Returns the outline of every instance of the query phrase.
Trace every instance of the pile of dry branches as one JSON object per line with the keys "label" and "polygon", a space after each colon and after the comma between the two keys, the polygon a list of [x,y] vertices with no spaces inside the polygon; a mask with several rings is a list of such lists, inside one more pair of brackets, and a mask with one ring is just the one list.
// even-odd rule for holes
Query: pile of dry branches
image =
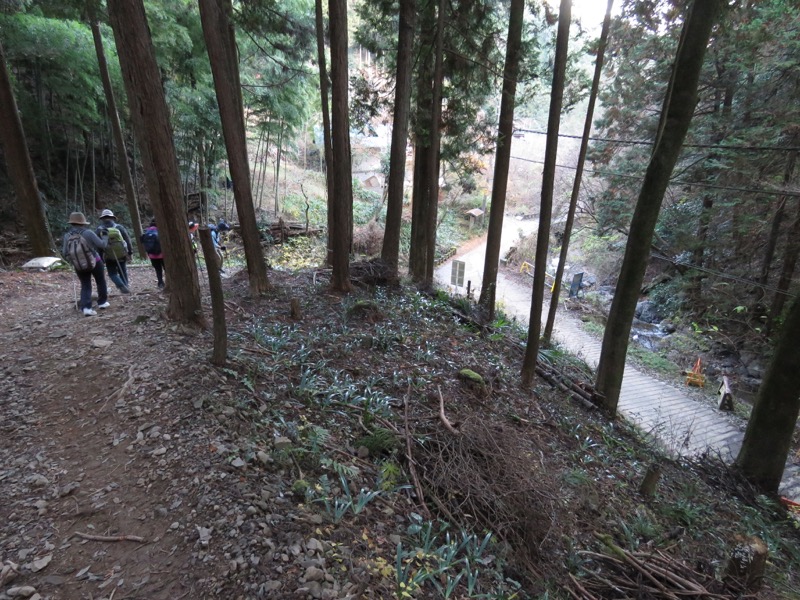
{"label": "pile of dry branches", "polygon": [[732,598],[742,598],[740,592],[733,592],[722,582],[716,579],[711,568],[705,572],[691,567],[658,550],[643,552],[630,552],[614,544],[608,536],[595,533],[596,537],[603,542],[607,553],[583,551],[579,554],[588,560],[584,567],[585,575],[579,579],[570,574],[572,585],[568,590],[571,596],[578,600],[593,600],[619,598],[661,599],[678,600],[686,599],[707,600],[726,600]]}
{"label": "pile of dry branches", "polygon": [[415,445],[414,458],[425,498],[452,522],[478,530],[491,529],[500,539],[509,544],[521,567],[535,574],[545,545],[558,539],[561,534],[553,531],[558,500],[554,492],[558,485],[544,466],[545,454],[532,446],[530,432],[472,414],[457,429],[445,427],[425,438],[425,443]]}
{"label": "pile of dry branches", "polygon": [[379,258],[375,258],[369,260],[353,262],[350,266],[350,273],[351,279],[354,283],[368,286],[381,285],[397,285],[399,281],[396,270],[392,269],[386,262]]}

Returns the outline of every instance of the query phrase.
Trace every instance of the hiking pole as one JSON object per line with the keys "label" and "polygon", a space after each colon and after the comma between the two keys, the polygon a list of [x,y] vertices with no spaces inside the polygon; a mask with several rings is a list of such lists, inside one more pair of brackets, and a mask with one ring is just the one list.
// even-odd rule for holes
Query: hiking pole
{"label": "hiking pole", "polygon": [[74,306],[76,310],[80,310],[80,307],[78,306],[77,291],[77,285],[73,278],[73,292]]}
{"label": "hiking pole", "polygon": [[[129,287],[125,276],[121,267],[119,259],[114,254],[114,260],[117,266],[117,275],[124,285],[126,289]],[[110,279],[110,274],[109,277]]]}

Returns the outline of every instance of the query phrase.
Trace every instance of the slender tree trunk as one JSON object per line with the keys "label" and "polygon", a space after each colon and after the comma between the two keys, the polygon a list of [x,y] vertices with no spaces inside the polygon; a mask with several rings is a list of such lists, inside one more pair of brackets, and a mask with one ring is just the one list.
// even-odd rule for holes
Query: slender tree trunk
{"label": "slender tree trunk", "polygon": [[211,363],[218,366],[224,366],[227,358],[227,326],[225,316],[224,294],[221,279],[219,263],[215,260],[217,256],[210,230],[204,226],[197,231],[203,252],[206,259],[206,265],[212,309],[213,336],[214,340]]}
{"label": "slender tree trunk", "polygon": [[403,198],[406,163],[406,150],[408,138],[414,32],[416,17],[416,0],[400,0],[400,13],[398,37],[396,83],[389,172],[387,190],[387,211],[382,253],[382,258],[391,268],[394,274],[397,275],[403,207]]}
{"label": "slender tree trunk", "polygon": [[244,117],[235,36],[231,20],[232,9],[231,0],[199,0],[202,26],[210,60],[234,190],[234,199],[237,210],[247,266],[251,294],[256,295],[265,293],[269,287],[265,258],[262,250],[253,201],[250,181]]}
{"label": "slender tree trunk", "polygon": [[479,303],[487,308],[487,317],[490,322],[494,319],[495,303],[495,294],[500,255],[500,249],[504,217],[513,133],[516,89],[519,66],[523,21],[525,4],[524,0],[511,0],[502,92],[496,153],[483,278]]}
{"label": "slender tree trunk", "polygon": [[426,227],[427,231],[426,239],[427,247],[423,287],[432,289],[434,277],[438,205],[439,197],[440,152],[443,74],[443,50],[444,30],[446,23],[446,9],[447,3],[443,0],[439,0],[437,12],[436,51],[433,79],[433,95],[431,115],[429,169],[428,178],[428,206]]}
{"label": "slender tree trunk", "polygon": [[[767,284],[776,248],[785,211],[787,200],[787,196],[780,196],[778,202],[778,206],[772,220],[770,231],[764,253],[760,277],[758,281],[763,285]],[[784,190],[789,184],[793,175],[796,163],[797,155],[797,151],[793,151],[788,154],[784,171],[783,182]],[[797,137],[792,137],[792,144],[796,141]]]}
{"label": "slender tree trunk", "polygon": [[349,80],[348,65],[347,0],[329,0],[329,19],[331,38],[331,92],[332,100],[331,123],[333,162],[334,199],[333,206],[333,229],[329,234],[332,238],[332,289],[341,292],[349,292],[352,288],[350,280],[349,260],[352,232],[350,228],[353,200],[349,116],[348,88]]}
{"label": "slender tree trunk", "polygon": [[168,318],[184,322],[204,325],[197,269],[187,233],[178,166],[166,102],[142,0],[108,0],[109,19],[115,35],[116,44],[131,113],[139,142],[149,195],[158,224],[165,264],[170,275],[169,296],[167,311]]}
{"label": "slender tree trunk", "polygon": [[253,183],[253,189],[254,201],[259,197],[258,190],[258,183],[259,167],[261,155],[261,151],[264,137],[264,129],[260,129],[258,135],[256,148],[254,156],[254,164],[251,170],[251,180]]}
{"label": "slender tree trunk", "polygon": [[266,133],[266,139],[262,151],[260,167],[260,174],[257,181],[258,197],[258,207],[260,211],[262,209],[262,205],[264,193],[264,189],[266,185],[266,175],[269,157],[269,149],[271,138],[271,131],[269,128]]}
{"label": "slender tree trunk", "polygon": [[767,492],[774,493],[778,490],[791,446],[793,435],[800,410],[800,368],[800,346],[797,342],[800,337],[800,298],[796,298],[791,306],[772,359],[759,390],[747,427],[742,446],[736,460],[736,466],[750,482]]}
{"label": "slender tree trunk", "polygon": [[768,281],[771,268],[784,216],[786,203],[786,196],[779,198],[778,205],[772,219],[769,233],[764,250],[764,255],[762,259],[762,264],[760,274],[757,281],[762,285],[766,285]]}
{"label": "slender tree trunk", "polygon": [[800,200],[798,200],[797,213],[792,225],[787,233],[787,237],[781,273],[773,299],[766,325],[766,332],[770,332],[772,329],[776,320],[780,318],[787,296],[797,262],[800,255]]}
{"label": "slender tree trunk", "polygon": [[2,44],[0,46],[0,138],[16,198],[16,204],[23,222],[32,251],[35,256],[45,256],[52,255],[56,252],[40,195],[11,83]]}
{"label": "slender tree trunk", "polygon": [[414,165],[412,193],[412,216],[409,258],[409,273],[413,281],[419,283],[424,283],[427,262],[428,242],[428,227],[431,198],[430,180],[432,176],[430,170],[430,133],[432,126],[433,100],[432,88],[433,68],[433,56],[429,49],[435,45],[435,6],[432,0],[421,5],[422,13],[418,19],[423,25],[419,47],[423,50],[417,73],[416,84],[417,90],[416,105],[417,127],[414,133]]}
{"label": "slender tree trunk", "polygon": [[577,163],[575,179],[573,185],[558,263],[543,337],[545,341],[549,343],[551,339],[562,286],[562,282],[569,248],[585,162],[592,125],[594,109],[599,88],[606,47],[610,28],[613,0],[608,1],[598,46],[595,69],[588,104],[581,144]]}
{"label": "slender tree trunk", "polygon": [[428,159],[430,148],[418,142],[415,146],[412,191],[412,203],[411,242],[409,254],[409,273],[414,281],[421,282],[424,276],[427,246],[426,239],[427,230],[425,226],[428,202],[427,197],[427,188],[426,184],[429,179],[427,172],[430,163]]}
{"label": "slender tree trunk", "polygon": [[[702,204],[695,244],[692,254],[692,264],[698,267],[702,267],[704,263],[704,257],[707,244],[708,232],[712,218],[712,214],[714,203],[714,196],[709,193],[703,195]],[[692,277],[689,289],[689,293],[696,301],[700,301],[702,294],[702,282],[704,278],[702,271],[695,271]]]}
{"label": "slender tree trunk", "polygon": [[68,139],[67,144],[67,149],[65,161],[65,166],[64,170],[65,176],[65,189],[64,193],[65,211],[65,221],[69,212],[68,208],[69,202],[69,165],[71,150],[71,145]]}
{"label": "slender tree trunk", "polygon": [[571,0],[561,0],[558,23],[558,28],[546,143],[537,244],[534,265],[534,277],[528,335],[522,371],[522,385],[528,388],[532,384],[539,352],[542,312],[552,209],[558,138],[565,80],[571,13]]}
{"label": "slender tree trunk", "polygon": [[671,79],[663,105],[659,131],[634,212],[625,253],[603,340],[597,375],[596,389],[605,397],[604,406],[611,415],[616,414],[626,357],[629,334],[644,275],[648,262],[650,247],[661,205],[672,171],[677,160],[696,105],[698,81],[711,30],[721,9],[721,0],[695,0],[690,6],[683,28]]}
{"label": "slender tree trunk", "polygon": [[206,150],[204,146],[204,143],[201,137],[198,143],[198,163],[199,185],[200,208],[204,221],[209,223],[208,182],[207,171],[205,157]]}
{"label": "slender tree trunk", "polygon": [[275,172],[274,200],[275,210],[275,215],[279,215],[279,184],[280,168],[282,153],[284,123],[281,121],[280,125],[277,148],[277,152]]}
{"label": "slender tree trunk", "polygon": [[322,0],[315,0],[315,16],[317,39],[317,49],[319,69],[322,119],[323,123],[323,150],[319,156],[324,157],[325,165],[326,186],[327,196],[327,228],[328,232],[327,239],[326,264],[330,266],[333,262],[333,239],[335,203],[333,172],[333,154],[331,136],[331,126],[328,91],[328,76],[326,67],[325,44],[325,33]]}
{"label": "slender tree trunk", "polygon": [[100,34],[100,27],[97,22],[97,15],[94,9],[94,4],[89,1],[89,23],[92,29],[92,37],[94,41],[94,47],[100,69],[100,77],[108,106],[108,118],[119,158],[120,172],[122,183],[125,188],[125,199],[136,239],[136,248],[141,258],[147,256],[142,241],[142,219],[139,213],[139,207],[134,190],[130,164],[128,160],[128,153],[125,148],[125,139],[122,134],[122,126],[119,121],[119,113],[117,109],[117,102],[114,96],[114,89],[111,85],[111,78],[108,73],[108,63],[103,45],[103,38]]}
{"label": "slender tree trunk", "polygon": [[91,136],[91,161],[92,183],[92,203],[94,211],[97,211],[97,188],[96,165],[96,146],[94,140],[94,133]]}

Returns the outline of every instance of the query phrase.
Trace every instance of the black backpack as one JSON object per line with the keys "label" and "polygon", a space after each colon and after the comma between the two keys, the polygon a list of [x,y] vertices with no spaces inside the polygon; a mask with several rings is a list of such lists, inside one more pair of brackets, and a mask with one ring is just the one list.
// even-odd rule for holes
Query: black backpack
{"label": "black backpack", "polygon": [[148,255],[158,255],[162,253],[160,243],[158,232],[155,230],[146,230],[142,235],[141,240]]}

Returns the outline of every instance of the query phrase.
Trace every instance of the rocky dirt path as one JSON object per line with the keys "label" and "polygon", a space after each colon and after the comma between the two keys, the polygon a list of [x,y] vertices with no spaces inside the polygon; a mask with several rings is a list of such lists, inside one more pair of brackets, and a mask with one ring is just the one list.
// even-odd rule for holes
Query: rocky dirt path
{"label": "rocky dirt path", "polygon": [[161,318],[163,301],[150,268],[131,268],[133,295],[110,294],[111,307],[95,317],[82,317],[74,308],[72,273],[0,272],[0,385],[0,561],[0,599],[26,597],[37,599],[120,598],[347,598],[349,584],[336,582],[324,570],[323,544],[313,537],[320,518],[296,509],[281,493],[283,473],[271,469],[271,440],[253,442],[246,450],[236,432],[241,420],[233,384],[208,364],[209,334],[183,330]]}

